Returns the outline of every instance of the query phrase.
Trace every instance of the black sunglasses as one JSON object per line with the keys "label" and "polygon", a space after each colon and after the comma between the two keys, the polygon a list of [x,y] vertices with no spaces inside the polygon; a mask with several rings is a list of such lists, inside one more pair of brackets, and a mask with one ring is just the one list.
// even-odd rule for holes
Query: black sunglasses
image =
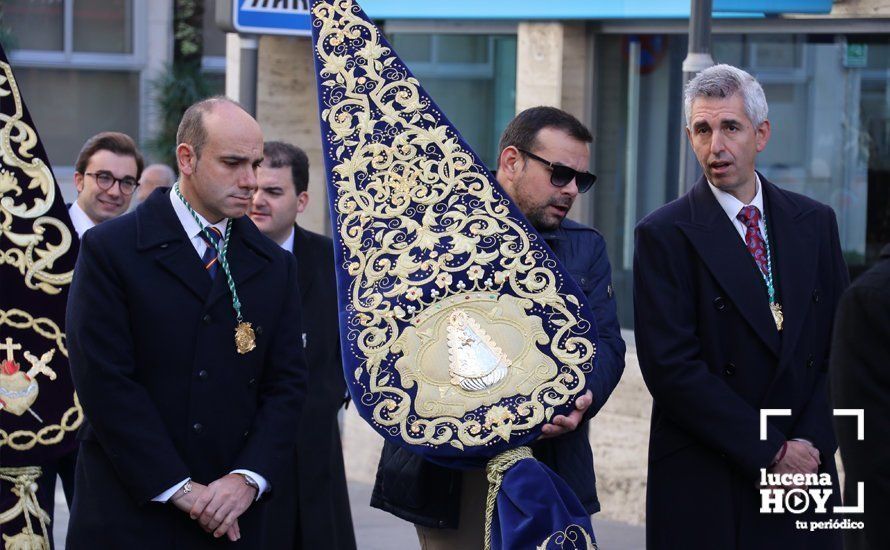
{"label": "black sunglasses", "polygon": [[516,148],[522,153],[550,167],[552,171],[551,174],[551,184],[556,187],[561,188],[567,185],[573,180],[575,180],[579,193],[584,193],[588,191],[596,181],[597,176],[589,172],[580,172],[564,165],[555,164],[526,150]]}

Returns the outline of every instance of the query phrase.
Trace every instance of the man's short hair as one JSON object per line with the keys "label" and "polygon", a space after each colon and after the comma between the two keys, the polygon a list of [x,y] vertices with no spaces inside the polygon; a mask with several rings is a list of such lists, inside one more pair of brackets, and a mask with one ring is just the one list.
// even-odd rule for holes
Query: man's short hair
{"label": "man's short hair", "polygon": [[759,127],[768,118],[768,105],[762,88],[758,81],[750,74],[743,70],[727,64],[719,64],[708,68],[697,74],[687,85],[684,92],[684,110],[687,128],[691,125],[692,105],[695,99],[700,97],[721,98],[728,98],[737,93],[741,93],[746,114],[755,127]]}
{"label": "man's short hair", "polygon": [[307,191],[309,178],[309,163],[307,154],[300,148],[288,143],[280,141],[269,141],[264,144],[264,159],[262,165],[264,167],[273,168],[290,167],[293,181],[295,188],[297,194]]}
{"label": "man's short hair", "polygon": [[203,121],[204,114],[211,111],[220,104],[227,103],[234,105],[247,112],[241,104],[223,95],[218,95],[203,99],[191,105],[184,113],[177,130],[176,139],[177,146],[183,143],[191,145],[195,152],[196,157],[200,158],[201,151],[207,140],[207,133]]}
{"label": "man's short hair", "polygon": [[507,147],[512,146],[523,150],[532,151],[535,147],[538,133],[545,128],[554,128],[564,132],[573,138],[585,143],[593,142],[593,137],[590,131],[574,116],[560,109],[546,106],[539,106],[523,110],[509,123],[502,135],[499,145],[499,152],[503,152]]}
{"label": "man's short hair", "polygon": [[102,132],[91,137],[84,144],[78,155],[75,165],[76,172],[82,174],[86,171],[89,161],[93,155],[100,151],[105,150],[109,151],[117,155],[134,157],[137,167],[136,179],[140,178],[144,165],[144,160],[134,140],[129,136],[123,133],[117,132]]}

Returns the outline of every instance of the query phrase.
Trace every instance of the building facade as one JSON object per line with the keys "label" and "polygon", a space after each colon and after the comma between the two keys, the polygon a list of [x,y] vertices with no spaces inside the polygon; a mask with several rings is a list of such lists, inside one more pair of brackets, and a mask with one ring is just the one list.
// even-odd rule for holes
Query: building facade
{"label": "building facade", "polygon": [[[506,13],[494,12],[491,3],[456,1],[432,5],[398,0],[364,0],[362,6],[382,23],[388,39],[470,144],[490,167],[495,168],[498,136],[517,110],[540,104],[558,106],[575,114],[595,131],[590,167],[600,178],[592,191],[578,200],[571,216],[604,232],[609,246],[622,324],[631,327],[633,227],[641,217],[680,194],[679,167],[684,123],[682,109],[682,63],[687,51],[688,1],[634,2],[616,0],[597,13],[584,2],[545,3],[517,0]],[[773,182],[831,205],[838,214],[843,251],[854,276],[872,263],[890,237],[890,0],[775,0],[715,0],[715,10],[736,6],[829,4],[830,14],[810,15],[717,12],[713,18],[713,60],[738,65],[755,75],[763,84],[769,103],[773,134],[769,147],[758,158],[758,168]],[[103,130],[125,131],[145,144],[157,127],[156,99],[152,83],[172,59],[173,1],[123,0],[4,0],[3,22],[11,30],[14,46],[9,56],[67,199],[73,199],[72,173],[77,151],[87,136]],[[311,203],[301,222],[312,230],[329,232],[311,45],[306,37],[261,36],[258,50],[257,115],[267,139],[283,139],[304,147],[311,157]],[[205,0],[204,67],[218,89],[237,99],[239,36],[226,37],[213,22],[214,1]]]}

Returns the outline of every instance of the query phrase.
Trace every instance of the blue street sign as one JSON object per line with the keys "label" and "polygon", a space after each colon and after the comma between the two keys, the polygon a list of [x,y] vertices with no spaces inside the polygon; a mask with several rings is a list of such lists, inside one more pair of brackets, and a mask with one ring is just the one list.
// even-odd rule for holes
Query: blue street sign
{"label": "blue street sign", "polygon": [[310,36],[311,32],[309,7],[312,0],[232,0],[233,15],[232,22],[235,30],[240,33],[251,34],[272,34],[298,36]]}

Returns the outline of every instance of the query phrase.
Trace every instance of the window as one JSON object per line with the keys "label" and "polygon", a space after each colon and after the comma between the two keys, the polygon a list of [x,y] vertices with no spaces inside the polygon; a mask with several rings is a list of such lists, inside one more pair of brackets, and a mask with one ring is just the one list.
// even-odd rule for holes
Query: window
{"label": "window", "polygon": [[6,0],[2,6],[5,23],[9,26],[15,46],[20,49],[47,51],[64,51],[64,4],[61,0],[36,2],[32,0]]}
{"label": "window", "polygon": [[139,142],[142,116],[141,95],[146,27],[138,28],[135,21],[148,21],[147,17],[137,17],[137,13],[146,13],[148,6],[147,0],[5,0],[2,7],[5,22],[10,28],[14,50],[7,52],[27,105],[57,175],[69,172],[84,141],[97,132],[111,130],[125,132]]}
{"label": "window", "polygon": [[515,114],[516,50],[516,35],[460,34],[425,34],[401,32],[390,36],[392,45],[434,100],[472,148],[492,170],[496,168],[499,135]]}
{"label": "window", "polygon": [[111,130],[123,132],[135,138],[139,135],[138,107],[139,103],[139,73],[128,71],[93,71],[89,70],[21,68],[15,70],[15,75],[51,162],[52,166],[73,166],[84,141],[89,137],[103,131]]}

